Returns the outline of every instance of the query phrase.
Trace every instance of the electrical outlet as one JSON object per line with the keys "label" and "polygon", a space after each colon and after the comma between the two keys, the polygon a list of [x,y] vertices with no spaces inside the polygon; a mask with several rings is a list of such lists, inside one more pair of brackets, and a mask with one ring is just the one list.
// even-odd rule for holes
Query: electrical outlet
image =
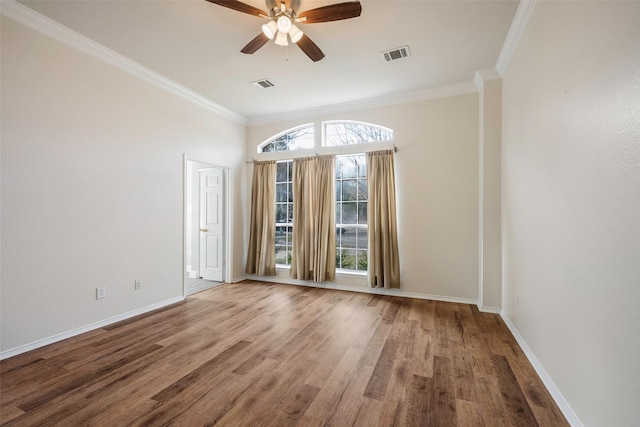
{"label": "electrical outlet", "polygon": [[135,290],[140,290],[142,288],[141,281],[139,280],[135,280],[134,282]]}
{"label": "electrical outlet", "polygon": [[98,287],[100,288],[96,288],[96,298],[97,300],[102,299],[104,299],[106,295],[106,288],[102,287]]}

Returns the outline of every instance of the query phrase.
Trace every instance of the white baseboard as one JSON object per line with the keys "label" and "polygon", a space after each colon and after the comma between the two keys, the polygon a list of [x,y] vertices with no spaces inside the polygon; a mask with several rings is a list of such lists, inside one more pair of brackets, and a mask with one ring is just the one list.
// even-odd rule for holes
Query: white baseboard
{"label": "white baseboard", "polygon": [[180,296],[121,314],[68,331],[58,334],[7,350],[0,352],[0,360],[2,360],[48,345],[109,325],[121,321],[161,308],[180,302],[184,301],[184,297]]}
{"label": "white baseboard", "polygon": [[364,293],[384,295],[430,300],[468,304],[472,304],[476,305],[479,301],[472,299],[425,294],[411,292],[407,292],[401,289],[374,288],[344,285],[329,282],[319,283],[308,281],[298,280],[273,276],[268,277],[251,275],[247,275],[247,279],[252,280],[301,286],[357,292]]}
{"label": "white baseboard", "polygon": [[239,276],[233,277],[230,283],[236,283],[245,280],[247,280],[247,276],[246,275],[243,275]]}
{"label": "white baseboard", "polygon": [[209,289],[219,286],[225,283],[226,282],[216,282],[206,281],[202,280],[198,285],[189,287],[188,285],[186,290],[187,296]]}
{"label": "white baseboard", "polygon": [[484,306],[478,305],[478,307],[479,311],[484,312],[497,314],[501,314],[502,313],[502,309],[498,307]]}
{"label": "white baseboard", "polygon": [[535,355],[517,329],[503,310],[500,314],[505,323],[515,338],[517,342],[534,368],[536,372],[544,384],[554,400],[571,426],[576,427],[583,427],[582,423],[562,394],[556,386],[549,375],[538,360]]}

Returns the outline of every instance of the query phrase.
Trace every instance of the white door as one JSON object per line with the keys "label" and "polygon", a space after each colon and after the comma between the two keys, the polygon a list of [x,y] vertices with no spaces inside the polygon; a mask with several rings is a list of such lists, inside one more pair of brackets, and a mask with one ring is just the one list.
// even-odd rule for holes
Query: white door
{"label": "white door", "polygon": [[215,281],[223,281],[224,278],[223,271],[223,186],[224,186],[222,169],[213,168],[200,171],[200,274],[203,279]]}

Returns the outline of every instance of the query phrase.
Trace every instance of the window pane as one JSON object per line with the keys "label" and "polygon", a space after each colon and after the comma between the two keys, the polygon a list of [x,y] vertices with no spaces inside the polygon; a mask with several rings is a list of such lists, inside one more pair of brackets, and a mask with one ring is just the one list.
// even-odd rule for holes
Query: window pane
{"label": "window pane", "polygon": [[291,227],[290,225],[285,228],[286,242],[287,245],[290,249],[292,245],[292,225]]}
{"label": "window pane", "polygon": [[342,218],[341,211],[342,213],[341,206],[342,208],[342,203],[336,203],[336,224],[341,224],[342,222]]}
{"label": "window pane", "polygon": [[357,163],[354,157],[353,156],[349,157],[343,157],[342,168],[342,178],[355,178],[357,174]]}
{"label": "window pane", "polygon": [[342,224],[357,224],[357,204],[354,202],[348,203],[344,202],[346,203],[342,203]]}
{"label": "window pane", "polygon": [[342,177],[342,158],[340,157],[336,157],[336,178],[339,179]]}
{"label": "window pane", "polygon": [[293,219],[293,203],[289,203],[287,204],[288,210],[288,214],[287,221],[285,222],[292,223]]}
{"label": "window pane", "polygon": [[288,162],[277,162],[277,167],[276,182],[282,182],[287,181],[287,168]]}
{"label": "window pane", "polygon": [[276,186],[276,202],[286,202],[288,201],[288,197],[287,184],[285,183],[277,183]]}
{"label": "window pane", "polygon": [[291,160],[287,162],[288,177],[288,181],[292,181],[293,162],[292,160]]}
{"label": "window pane", "polygon": [[[265,145],[262,148],[261,152],[270,152],[274,151],[274,145],[273,143],[269,143]],[[259,151],[260,153],[260,149],[259,147]]]}
{"label": "window pane", "polygon": [[358,203],[358,224],[368,224],[367,219],[367,202],[362,202]]}
{"label": "window pane", "polygon": [[357,156],[359,157],[358,164],[358,177],[362,178],[366,178],[366,157],[364,156]]}
{"label": "window pane", "polygon": [[357,201],[357,180],[342,180],[342,201]]}
{"label": "window pane", "polygon": [[364,228],[358,228],[357,230],[357,234],[356,241],[358,250],[359,249],[364,249],[368,248],[368,229]]}
{"label": "window pane", "polygon": [[323,144],[326,146],[347,145],[378,141],[385,141],[393,139],[393,131],[389,129],[379,126],[362,122],[344,121],[341,122],[335,121],[324,122],[324,139]]}
{"label": "window pane", "polygon": [[365,179],[358,179],[358,200],[361,201],[366,201],[368,198],[368,193],[367,180]]}
{"label": "window pane", "polygon": [[343,231],[341,234],[341,247],[344,248],[354,249],[357,248],[357,232],[358,230],[354,227],[343,227]]}
{"label": "window pane", "polygon": [[336,267],[344,269],[356,269],[356,251],[351,249],[339,249],[336,253]]}
{"label": "window pane", "polygon": [[290,254],[291,252],[284,246],[276,246],[276,254],[275,256],[276,260],[276,264],[290,265]]}
{"label": "window pane", "polygon": [[337,179],[335,184],[336,192],[336,199],[337,201],[341,201],[341,197],[342,181],[338,180]]}
{"label": "window pane", "polygon": [[287,244],[287,239],[286,228],[282,226],[277,226],[276,229],[276,238],[275,240],[276,246],[286,246]]}
{"label": "window pane", "polygon": [[283,223],[287,222],[287,204],[279,203],[277,204],[276,205],[276,223]]}
{"label": "window pane", "polygon": [[367,271],[368,267],[368,251],[366,250],[359,250],[357,253],[356,265],[356,269],[359,271]]}

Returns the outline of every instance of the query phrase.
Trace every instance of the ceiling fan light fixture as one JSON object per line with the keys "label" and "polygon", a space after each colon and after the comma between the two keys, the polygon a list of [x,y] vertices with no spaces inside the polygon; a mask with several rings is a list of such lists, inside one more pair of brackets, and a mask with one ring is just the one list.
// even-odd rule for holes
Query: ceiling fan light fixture
{"label": "ceiling fan light fixture", "polygon": [[283,33],[287,33],[291,30],[292,26],[292,22],[290,18],[288,16],[283,14],[284,15],[279,16],[277,20],[277,27],[279,31]]}
{"label": "ceiling fan light fixture", "polygon": [[289,30],[289,35],[292,43],[296,43],[302,38],[303,34],[303,33],[299,28],[294,25],[292,25],[290,32]]}
{"label": "ceiling fan light fixture", "polygon": [[278,30],[277,25],[275,21],[272,20],[268,23],[263,25],[262,28],[263,33],[270,39],[274,39],[273,38]]}
{"label": "ceiling fan light fixture", "polygon": [[287,33],[280,31],[278,31],[277,36],[275,42],[276,45],[283,46],[288,46],[287,35]]}

